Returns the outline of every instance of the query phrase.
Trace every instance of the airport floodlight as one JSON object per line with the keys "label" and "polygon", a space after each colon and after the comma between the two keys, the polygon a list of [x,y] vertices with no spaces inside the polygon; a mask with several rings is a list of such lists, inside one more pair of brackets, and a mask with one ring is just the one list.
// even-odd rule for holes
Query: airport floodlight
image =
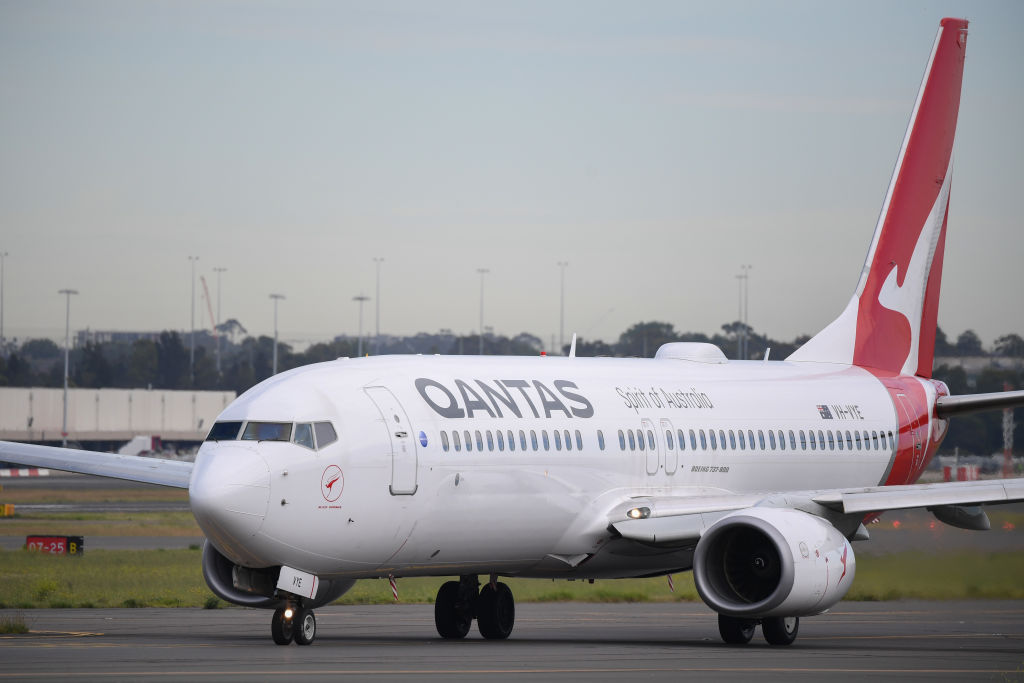
{"label": "airport floodlight", "polygon": [[478,268],[476,272],[480,274],[480,299],[479,322],[479,355],[484,355],[484,350],[483,338],[484,332],[484,276],[490,272],[489,269],[483,268]]}
{"label": "airport floodlight", "polygon": [[278,355],[278,301],[286,298],[285,295],[273,293],[268,296],[274,301],[274,337],[272,361],[272,375],[277,375]]}
{"label": "airport floodlight", "polygon": [[565,269],[570,264],[566,261],[560,261],[556,264],[560,269],[560,325],[559,348],[559,355],[564,347],[564,317],[565,309],[564,305],[565,297]]}
{"label": "airport floodlight", "polygon": [[70,297],[79,293],[76,289],[62,289],[57,292],[66,297],[66,323],[65,346],[64,371],[63,382],[63,408],[62,431],[62,446],[66,448],[68,435],[67,422],[68,389],[69,367],[70,325]]}
{"label": "airport floodlight", "polygon": [[359,305],[358,332],[357,351],[357,357],[362,357],[363,341],[363,303],[370,300],[370,298],[361,293],[360,295],[353,297],[353,301],[357,301]]}

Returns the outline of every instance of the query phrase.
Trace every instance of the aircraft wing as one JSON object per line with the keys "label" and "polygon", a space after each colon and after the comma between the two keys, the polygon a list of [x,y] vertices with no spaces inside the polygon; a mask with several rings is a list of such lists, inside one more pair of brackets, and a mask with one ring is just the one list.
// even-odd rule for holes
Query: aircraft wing
{"label": "aircraft wing", "polygon": [[178,488],[188,489],[193,463],[189,462],[70,449],[13,442],[0,441],[0,460],[32,467],[42,467],[71,472],[149,483]]}
{"label": "aircraft wing", "polygon": [[800,491],[759,494],[719,494],[704,496],[636,498],[615,508],[609,516],[610,527],[625,538],[655,545],[683,545],[697,542],[708,527],[729,512],[759,506],[796,508],[814,514],[816,510],[826,517],[830,515],[862,517],[868,513],[900,509],[926,508],[945,523],[962,528],[988,529],[988,517],[976,506],[1008,503],[1024,501],[1024,478],[996,480]]}
{"label": "aircraft wing", "polygon": [[1024,406],[1024,390],[1018,391],[1008,391],[983,394],[975,394],[956,396],[947,396],[939,397],[936,401],[936,414],[941,418],[946,419],[953,416],[997,409],[1011,408]]}

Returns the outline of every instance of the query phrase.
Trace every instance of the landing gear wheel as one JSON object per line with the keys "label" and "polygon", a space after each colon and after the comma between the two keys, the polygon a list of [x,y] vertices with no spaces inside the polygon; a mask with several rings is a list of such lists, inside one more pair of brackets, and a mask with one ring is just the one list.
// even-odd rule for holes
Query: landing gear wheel
{"label": "landing gear wheel", "polygon": [[275,610],[272,620],[271,627],[271,631],[274,642],[279,645],[287,645],[291,643],[295,635],[294,620],[285,618],[285,612],[284,608]]}
{"label": "landing gear wheel", "polygon": [[718,618],[720,635],[725,643],[740,645],[749,643],[753,636],[756,626],[756,622],[752,620],[719,614]]}
{"label": "landing gear wheel", "polygon": [[293,620],[294,630],[294,639],[297,645],[308,645],[312,644],[316,636],[316,619],[313,611],[306,609],[299,609]]}
{"label": "landing gear wheel", "polygon": [[465,637],[469,631],[472,615],[460,608],[459,599],[460,582],[449,581],[442,584],[436,596],[434,613],[436,629],[440,636],[446,639],[460,639]]}
{"label": "landing gear wheel", "polygon": [[482,588],[477,603],[477,611],[478,627],[481,634],[485,639],[506,639],[512,633],[515,617],[515,610],[514,599],[511,591],[505,583],[497,583],[494,590],[489,583]]}
{"label": "landing gear wheel", "polygon": [[799,628],[799,617],[777,617],[762,619],[762,632],[767,642],[772,645],[783,646],[792,644],[795,640],[797,636]]}

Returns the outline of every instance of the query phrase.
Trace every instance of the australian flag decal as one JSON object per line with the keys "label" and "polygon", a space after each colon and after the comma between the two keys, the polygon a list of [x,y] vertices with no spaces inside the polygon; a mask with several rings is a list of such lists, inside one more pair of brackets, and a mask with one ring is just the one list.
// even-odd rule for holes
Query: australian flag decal
{"label": "australian flag decal", "polygon": [[827,405],[817,405],[817,408],[820,414],[822,419],[833,419],[830,409]]}

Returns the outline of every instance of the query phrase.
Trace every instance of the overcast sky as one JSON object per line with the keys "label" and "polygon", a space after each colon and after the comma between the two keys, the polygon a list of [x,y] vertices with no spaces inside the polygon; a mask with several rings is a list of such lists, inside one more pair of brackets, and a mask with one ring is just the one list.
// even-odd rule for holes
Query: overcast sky
{"label": "overcast sky", "polygon": [[[286,295],[278,313],[281,339],[303,343],[357,332],[359,293],[375,298],[375,257],[381,257],[380,328],[384,333],[474,332],[479,326],[480,268],[486,268],[484,324],[505,335],[527,330],[549,341],[559,330],[559,261],[565,261],[565,333],[610,340],[639,320],[669,321],[680,330],[710,333],[737,317],[737,273],[750,263],[750,325],[781,340],[818,331],[840,312],[853,290],[941,16],[966,16],[971,22],[957,140],[939,323],[952,337],[971,327],[988,343],[1004,332],[1024,333],[1021,196],[1024,185],[1024,3],[1016,2],[441,2],[2,2],[0,11],[0,252],[5,251],[4,332],[7,337],[63,337],[64,301],[56,290],[73,287],[71,329],[153,330],[190,328],[190,255],[198,256],[196,325],[210,327],[198,275],[205,275],[216,307],[216,266],[228,269],[222,276],[222,318],[236,318],[254,334],[273,333],[272,291]],[[376,301],[364,313],[364,329],[373,332]]]}

